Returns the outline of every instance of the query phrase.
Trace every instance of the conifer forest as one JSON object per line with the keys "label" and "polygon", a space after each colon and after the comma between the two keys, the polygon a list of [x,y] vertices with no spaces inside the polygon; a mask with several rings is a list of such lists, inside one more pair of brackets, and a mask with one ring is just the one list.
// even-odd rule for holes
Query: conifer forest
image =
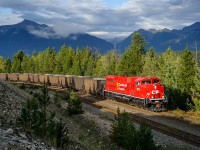
{"label": "conifer forest", "polygon": [[111,50],[105,54],[101,54],[97,51],[92,50],[88,47],[74,49],[64,44],[61,47],[59,51],[54,48],[49,48],[39,51],[38,53],[34,52],[30,55],[20,50],[11,58],[4,58],[0,56],[0,73],[29,73],[52,74],[74,75],[98,77],[104,77],[111,74],[113,75],[142,76],[155,76],[161,78],[162,83],[165,87],[166,92],[169,102],[168,109],[180,109],[186,111],[190,110],[195,111],[200,111],[200,63],[197,58],[198,54],[194,51],[190,51],[187,47],[183,50],[173,50],[169,47],[164,53],[156,53],[153,47],[146,49],[147,42],[138,32],[132,35],[132,41],[129,46],[125,49],[124,53],[120,53],[116,50]]}

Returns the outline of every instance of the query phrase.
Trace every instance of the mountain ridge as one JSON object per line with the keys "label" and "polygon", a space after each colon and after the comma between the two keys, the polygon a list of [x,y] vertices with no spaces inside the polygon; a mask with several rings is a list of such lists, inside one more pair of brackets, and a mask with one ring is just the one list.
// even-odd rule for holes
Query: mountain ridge
{"label": "mountain ridge", "polygon": [[176,29],[172,29],[172,30],[165,28],[161,30],[151,29],[148,30],[140,29],[134,32],[122,41],[121,42],[117,44],[117,49],[121,52],[122,52],[128,47],[131,42],[131,37],[135,32],[139,32],[144,38],[148,43],[147,48],[154,47],[156,52],[164,52],[169,47],[173,50],[182,50],[186,48],[187,45],[190,48],[188,49],[194,50],[194,46],[193,45],[195,41],[200,41],[200,22],[195,22],[194,24],[190,25],[178,30]]}
{"label": "mountain ridge", "polygon": [[173,29],[171,30],[166,28],[158,30],[154,29],[144,30],[146,29],[140,29],[134,32],[125,39],[120,41],[116,36],[111,40],[102,39],[91,35],[87,33],[74,33],[70,34],[65,37],[58,35],[53,28],[49,26],[44,24],[40,24],[30,20],[25,19],[25,20],[19,23],[12,25],[6,25],[0,26],[0,55],[6,57],[12,57],[14,53],[20,50],[24,51],[25,53],[32,54],[33,51],[37,52],[43,50],[47,48],[55,48],[58,52],[63,44],[64,44],[73,48],[73,49],[87,47],[91,48],[93,52],[97,50],[101,53],[104,54],[110,50],[117,49],[117,51],[123,53],[125,50],[131,43],[131,37],[135,32],[139,32],[144,38],[148,43],[146,48],[154,47],[156,52],[164,52],[169,46],[173,50],[183,50],[187,45],[192,51],[194,48],[194,41],[200,41],[200,22],[196,22],[191,25],[185,27],[181,29]]}
{"label": "mountain ridge", "polygon": [[39,24],[29,20],[25,20],[17,24],[0,26],[0,55],[6,57],[11,57],[19,50],[21,50],[25,52],[25,53],[32,54],[33,51],[39,51],[44,50],[49,47],[52,48],[53,46],[56,50],[60,50],[61,46],[64,44],[71,47],[75,49],[78,48],[88,47],[92,49],[93,51],[97,50],[101,53],[105,53],[109,50],[113,49],[114,45],[104,40],[94,36],[84,33],[71,34],[65,37],[60,36],[56,34],[52,27],[50,27],[44,24]]}

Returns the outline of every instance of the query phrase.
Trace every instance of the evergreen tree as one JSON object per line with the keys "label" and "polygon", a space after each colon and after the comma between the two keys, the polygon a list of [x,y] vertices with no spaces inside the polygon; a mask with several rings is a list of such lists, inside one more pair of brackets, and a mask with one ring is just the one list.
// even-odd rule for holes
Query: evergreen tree
{"label": "evergreen tree", "polygon": [[180,59],[178,77],[178,87],[183,93],[192,94],[191,89],[195,85],[194,82],[196,71],[195,68],[195,62],[191,52],[187,49],[181,54]]}
{"label": "evergreen tree", "polygon": [[192,94],[194,106],[193,107],[194,110],[199,111],[200,111],[200,69],[196,64],[196,72],[194,80],[194,85],[191,89],[191,90],[193,94]]}
{"label": "evergreen tree", "polygon": [[31,73],[35,73],[35,65],[34,56],[33,56],[31,57],[30,57],[29,61],[27,63],[28,72]]}
{"label": "evergreen tree", "polygon": [[113,51],[109,51],[111,52],[108,52],[107,56],[106,54],[107,60],[106,64],[107,64],[106,70],[106,74],[108,75],[111,74],[115,75],[116,73],[116,63],[117,61],[115,57],[115,52]]}
{"label": "evergreen tree", "polygon": [[159,60],[159,65],[160,71],[158,71],[158,75],[161,79],[163,84],[167,87],[171,88],[174,87],[172,88],[177,88],[178,77],[177,75],[178,67],[179,63],[177,57],[176,57],[170,47],[169,49],[168,47],[167,51],[162,54],[160,59]]}
{"label": "evergreen tree", "polygon": [[44,59],[45,55],[44,57],[44,52],[40,51],[42,52],[39,52],[35,60],[35,69],[37,73],[45,73]]}
{"label": "evergreen tree", "polygon": [[68,100],[68,104],[67,111],[69,115],[82,113],[83,112],[82,109],[82,104],[79,98],[75,93],[73,90],[70,94],[70,99]]}
{"label": "evergreen tree", "polygon": [[52,74],[55,68],[55,62],[56,50],[54,49],[47,48],[44,53],[44,73],[47,73]]}
{"label": "evergreen tree", "polygon": [[44,82],[44,86],[42,90],[42,94],[41,95],[40,94],[38,98],[40,106],[41,111],[40,112],[41,130],[42,128],[45,133],[46,136],[47,121],[47,106],[50,102],[50,98],[49,93],[47,87],[47,86]]}
{"label": "evergreen tree", "polygon": [[12,70],[11,68],[12,72],[17,73],[21,73],[22,71],[21,65],[24,55],[24,54],[21,50],[19,51],[14,55],[12,63]]}
{"label": "evergreen tree", "polygon": [[63,67],[63,74],[73,74],[71,73],[72,71],[72,67],[74,63],[75,55],[74,51],[71,47],[67,47],[66,49],[66,53],[64,58],[63,61],[63,65],[62,63]]}
{"label": "evergreen tree", "polygon": [[116,122],[112,125],[112,130],[110,135],[111,139],[115,141],[118,145],[125,147],[127,149],[135,149],[135,139],[134,135],[136,131],[134,126],[133,125],[126,112],[120,113],[120,111],[118,107],[117,114],[115,117]]}
{"label": "evergreen tree", "polygon": [[63,123],[61,119],[58,121],[56,121],[55,114],[55,112],[51,112],[47,111],[47,106],[49,103],[50,98],[48,93],[48,89],[47,88],[45,83],[42,92],[42,94],[34,94],[33,98],[32,99],[27,101],[23,107],[21,111],[21,115],[17,118],[17,124],[23,126],[27,130],[30,132],[34,132],[37,136],[41,136],[43,138],[47,138],[46,142],[49,141],[48,145],[49,144],[53,144],[51,145],[58,147],[56,148],[62,147],[68,142],[68,138],[67,133],[68,135],[68,130],[65,123]]}
{"label": "evergreen tree", "polygon": [[106,57],[104,56],[102,56],[97,60],[95,69],[94,70],[94,76],[97,77],[104,77],[106,74],[106,67],[105,63],[106,61]]}
{"label": "evergreen tree", "polygon": [[54,73],[59,74],[65,73],[64,72],[64,64],[65,66],[67,62],[66,61],[67,52],[67,48],[65,44],[61,47],[61,49],[56,56],[56,60],[55,58],[56,63]]}
{"label": "evergreen tree", "polygon": [[83,75],[88,76],[93,76],[94,72],[95,64],[94,58],[91,54],[88,59],[87,67],[85,71],[85,74]]}
{"label": "evergreen tree", "polygon": [[12,65],[11,72],[14,73],[20,73],[21,71],[21,67],[19,58],[18,60],[17,57],[14,56],[12,63]]}
{"label": "evergreen tree", "polygon": [[132,38],[132,42],[128,49],[125,52],[122,57],[119,68],[120,68],[119,73],[119,74],[124,75],[138,75],[142,72],[144,61],[143,63],[143,58],[145,53],[145,49],[146,43],[144,39],[140,34],[136,32],[136,33],[133,34]]}
{"label": "evergreen tree", "polygon": [[81,70],[81,59],[80,52],[77,48],[75,55],[72,68],[71,73],[71,74],[76,75],[80,75],[78,76],[82,75]]}
{"label": "evergreen tree", "polygon": [[80,61],[81,75],[84,76],[85,74],[85,72],[88,66],[89,58],[91,56],[91,52],[89,48],[87,47],[85,48],[83,48],[80,52]]}
{"label": "evergreen tree", "polygon": [[30,56],[26,54],[25,54],[21,63],[22,74],[23,73],[31,73],[29,72],[30,70],[30,63],[29,65],[30,61]]}
{"label": "evergreen tree", "polygon": [[6,59],[0,56],[0,73],[2,73],[6,72],[7,63]]}
{"label": "evergreen tree", "polygon": [[139,130],[136,130],[132,122],[129,118],[127,113],[125,111],[122,113],[121,114],[119,109],[118,107],[117,114],[115,117],[115,121],[112,126],[112,129],[110,134],[110,138],[115,141],[118,145],[123,146],[125,149],[130,150],[148,150],[146,149],[153,150],[157,150],[158,148],[155,144],[153,140],[153,136],[151,130],[144,124],[140,125],[140,126]]}
{"label": "evergreen tree", "polygon": [[7,73],[11,73],[11,70],[12,66],[11,65],[11,61],[9,57],[6,62],[6,71]]}
{"label": "evergreen tree", "polygon": [[139,150],[157,150],[158,148],[157,146],[156,148],[155,142],[153,140],[153,136],[150,128],[148,128],[148,126],[144,124],[141,124],[139,129],[136,134],[136,140],[135,144],[136,143],[135,147],[137,147],[134,149]]}
{"label": "evergreen tree", "polygon": [[147,53],[145,57],[145,62],[144,60],[145,64],[144,62],[143,73],[141,73],[145,76],[158,76],[158,74],[160,70],[157,56],[155,54],[154,49],[152,46]]}

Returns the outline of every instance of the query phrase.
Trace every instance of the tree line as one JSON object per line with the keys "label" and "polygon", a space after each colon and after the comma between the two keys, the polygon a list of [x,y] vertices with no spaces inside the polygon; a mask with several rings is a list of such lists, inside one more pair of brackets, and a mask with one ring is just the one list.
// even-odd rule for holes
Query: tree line
{"label": "tree line", "polygon": [[102,55],[97,51],[93,53],[89,47],[73,49],[73,48],[63,45],[58,52],[53,48],[47,48],[46,50],[36,53],[34,52],[31,56],[20,50],[14,55],[12,60],[0,57],[0,72],[13,73],[38,73],[61,74],[76,75],[98,77],[104,77],[109,74],[135,76],[135,75],[150,76],[156,76],[161,78],[162,82],[165,86],[166,94],[169,99],[169,108],[178,108],[186,110],[193,108],[200,111],[200,106],[199,102],[200,96],[200,70],[192,53],[187,47],[182,51],[178,53],[174,52],[170,47],[163,53],[156,53],[153,47],[146,51],[146,45],[147,43],[143,37],[138,33],[133,34],[131,43],[124,53],[120,54],[114,50],[109,51],[107,54]]}

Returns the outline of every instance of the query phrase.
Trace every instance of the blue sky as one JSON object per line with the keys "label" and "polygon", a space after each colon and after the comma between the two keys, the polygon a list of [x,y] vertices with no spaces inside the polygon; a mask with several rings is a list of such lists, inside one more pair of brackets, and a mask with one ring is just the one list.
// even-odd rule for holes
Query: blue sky
{"label": "blue sky", "polygon": [[200,0],[55,0],[0,0],[0,25],[7,25],[19,23],[25,19],[31,20],[38,23],[42,24],[46,24],[53,27],[56,33],[61,36],[66,36],[72,33],[76,33],[85,32],[98,37],[106,39],[115,38],[122,38],[126,37],[136,30],[141,29],[161,29],[165,28],[172,29],[182,29],[183,27],[200,21]]}
{"label": "blue sky", "polygon": [[103,0],[104,3],[110,8],[114,8],[119,6],[123,4],[123,3],[129,1],[127,0]]}

